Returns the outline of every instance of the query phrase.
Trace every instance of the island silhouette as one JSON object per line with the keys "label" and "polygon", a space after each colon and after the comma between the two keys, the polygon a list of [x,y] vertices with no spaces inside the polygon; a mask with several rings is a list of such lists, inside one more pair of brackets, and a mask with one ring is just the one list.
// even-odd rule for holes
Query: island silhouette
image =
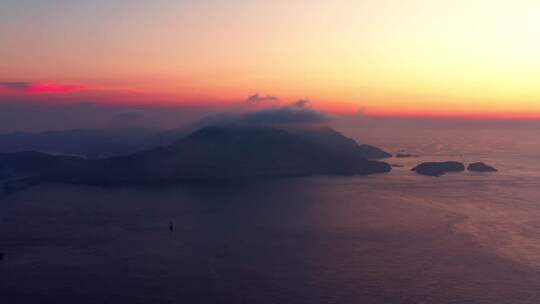
{"label": "island silhouette", "polygon": [[297,127],[251,126],[231,123],[211,126],[201,128],[182,138],[172,144],[122,156],[93,159],[73,156],[57,155],[35,152],[0,153],[0,178],[4,178],[4,192],[14,191],[20,188],[44,182],[53,182],[96,185],[167,184],[195,181],[261,178],[275,178],[317,175],[364,175],[389,172],[392,168],[389,164],[374,159],[390,157],[390,154],[376,147],[365,145],[360,145],[355,141],[328,127]]}

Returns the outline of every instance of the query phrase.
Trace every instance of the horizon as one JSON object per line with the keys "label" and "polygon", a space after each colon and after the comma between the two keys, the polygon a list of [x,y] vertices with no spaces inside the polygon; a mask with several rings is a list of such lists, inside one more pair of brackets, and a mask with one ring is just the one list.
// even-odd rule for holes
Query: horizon
{"label": "horizon", "polygon": [[540,126],[540,120],[535,117],[469,116],[400,114],[371,114],[361,109],[353,112],[332,112],[321,110],[310,100],[301,99],[293,102],[270,101],[254,102],[247,100],[218,107],[212,104],[171,104],[167,105],[145,104],[117,104],[86,102],[67,103],[19,102],[0,102],[0,134],[19,132],[29,132],[34,133],[75,129],[128,129],[132,128],[159,129],[195,128],[250,115],[263,118],[275,112],[292,112],[293,116],[287,118],[294,124],[311,124],[302,119],[306,116],[313,116],[322,118],[316,123],[334,127],[373,129],[378,128],[485,128],[528,128],[535,129]]}

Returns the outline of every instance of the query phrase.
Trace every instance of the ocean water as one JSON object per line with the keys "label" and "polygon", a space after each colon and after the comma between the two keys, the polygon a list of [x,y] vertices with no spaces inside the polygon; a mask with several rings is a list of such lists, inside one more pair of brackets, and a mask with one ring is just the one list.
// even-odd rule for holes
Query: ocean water
{"label": "ocean water", "polygon": [[[394,153],[403,149],[421,157],[387,160],[397,166],[392,173],[365,177],[316,177],[220,184],[195,185],[159,188],[104,188],[62,185],[41,185],[0,199],[0,251],[6,254],[0,264],[0,301],[7,303],[540,303],[540,143],[533,129],[498,129],[342,129],[344,133],[366,143],[376,144]],[[458,173],[436,178],[419,176],[410,171],[412,166],[425,160],[485,161],[501,170],[493,174]],[[174,222],[174,232],[167,229],[170,221]]]}

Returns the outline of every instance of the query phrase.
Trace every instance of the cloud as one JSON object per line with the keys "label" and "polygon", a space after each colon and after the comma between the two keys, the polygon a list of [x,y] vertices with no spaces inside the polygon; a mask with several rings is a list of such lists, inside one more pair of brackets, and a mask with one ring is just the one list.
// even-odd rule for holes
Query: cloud
{"label": "cloud", "polygon": [[326,122],[330,116],[317,111],[298,102],[285,104],[278,102],[251,104],[240,102],[231,105],[199,104],[164,104],[156,103],[151,100],[138,103],[121,103],[108,101],[110,97],[105,90],[102,95],[82,94],[36,94],[24,93],[32,83],[20,84],[10,83],[2,83],[1,91],[8,86],[13,90],[19,89],[23,93],[11,94],[0,94],[0,133],[16,131],[40,131],[79,128],[102,128],[133,127],[164,128],[175,128],[185,126],[202,126],[221,123],[233,123],[257,125],[288,124],[317,124]]}
{"label": "cloud", "polygon": [[279,101],[279,98],[269,95],[264,96],[260,95],[257,92],[257,94],[250,96],[246,99],[247,102],[252,103],[258,103],[262,102],[271,101],[269,102]]}
{"label": "cloud", "polygon": [[0,88],[17,91],[25,91],[31,88],[32,87],[32,83],[28,82],[0,82]]}
{"label": "cloud", "polygon": [[244,114],[240,121],[251,124],[264,125],[293,124],[319,124],[328,122],[330,119],[326,114],[314,110],[295,107],[284,107],[280,108],[263,110]]}
{"label": "cloud", "polygon": [[308,103],[310,102],[309,99],[300,99],[298,100],[293,103],[293,106],[300,108],[305,108]]}
{"label": "cloud", "polygon": [[65,93],[85,91],[98,89],[99,88],[86,85],[75,83],[66,83],[44,82],[0,82],[0,88],[2,88],[10,91],[35,94],[60,93]]}
{"label": "cloud", "polygon": [[98,88],[79,84],[74,84],[52,83],[37,83],[32,86],[30,93],[64,93],[94,90]]}
{"label": "cloud", "polygon": [[40,131],[85,128],[91,129],[133,127],[159,128],[170,129],[190,125],[217,110],[211,107],[180,105],[155,105],[149,104],[145,105],[115,104],[86,101],[74,102],[45,102],[34,95],[25,96],[25,99],[16,98],[12,99],[0,96],[0,133],[19,131],[26,131],[35,132]]}

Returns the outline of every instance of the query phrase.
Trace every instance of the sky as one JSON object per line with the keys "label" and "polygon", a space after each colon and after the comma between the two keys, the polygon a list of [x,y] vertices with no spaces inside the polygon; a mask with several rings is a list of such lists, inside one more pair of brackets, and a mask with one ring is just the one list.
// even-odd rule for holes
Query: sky
{"label": "sky", "polygon": [[540,118],[540,1],[534,0],[331,0],[249,0],[152,0],[1,0],[0,5],[0,103],[9,103],[11,108],[24,102],[26,110],[35,105],[81,104],[96,103],[112,107],[135,105],[222,108],[236,105],[255,95],[262,101],[291,102],[308,99],[311,107],[335,113],[362,113],[378,116],[501,118]]}

